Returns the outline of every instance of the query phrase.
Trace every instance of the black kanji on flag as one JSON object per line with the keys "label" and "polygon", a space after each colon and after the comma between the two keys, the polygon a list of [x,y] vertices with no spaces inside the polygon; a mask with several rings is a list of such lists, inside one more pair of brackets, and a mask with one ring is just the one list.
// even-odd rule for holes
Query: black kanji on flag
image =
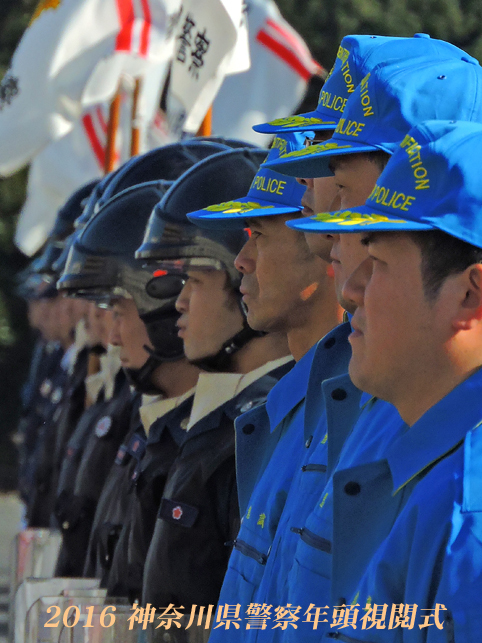
{"label": "black kanji on flag", "polygon": [[14,97],[19,94],[18,78],[12,75],[7,72],[0,84],[0,112],[6,105],[10,105]]}
{"label": "black kanji on flag", "polygon": [[208,50],[210,45],[210,41],[206,37],[206,29],[204,29],[204,32],[198,32],[195,39],[195,49],[191,51],[191,62],[189,70],[194,78],[199,79],[199,69],[205,64],[203,59]]}
{"label": "black kanji on flag", "polygon": [[192,41],[192,34],[191,32],[196,23],[193,19],[191,14],[188,13],[185,19],[184,23],[182,27],[182,33],[178,37],[180,42],[176,57],[179,62],[184,63],[186,62],[186,51],[188,47],[191,47]]}

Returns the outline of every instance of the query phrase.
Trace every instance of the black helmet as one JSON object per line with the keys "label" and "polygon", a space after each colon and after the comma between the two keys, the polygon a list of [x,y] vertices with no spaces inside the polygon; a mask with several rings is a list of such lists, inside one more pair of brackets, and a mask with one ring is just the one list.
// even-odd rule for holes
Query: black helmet
{"label": "black helmet", "polygon": [[153,392],[150,380],[153,371],[161,362],[180,359],[183,355],[182,341],[178,338],[176,323],[179,316],[175,308],[175,301],[184,283],[182,276],[168,276],[162,299],[150,297],[146,291],[146,283],[152,279],[152,271],[145,269],[134,257],[134,253],[142,238],[147,221],[153,208],[163,196],[163,191],[157,180],[130,187],[108,200],[78,234],[71,248],[63,274],[57,286],[70,294],[106,303],[117,297],[133,298],[140,316],[146,326],[149,337],[154,347],[145,365],[140,369],[125,369],[133,384],[142,392]]}
{"label": "black helmet", "polygon": [[229,149],[226,145],[217,142],[194,139],[193,140],[171,144],[153,150],[131,159],[118,169],[115,175],[98,199],[97,209],[114,195],[134,185],[157,180],[168,182],[167,188],[188,169],[199,161],[211,155]]}
{"label": "black helmet", "polygon": [[[170,187],[161,201],[153,210],[143,242],[136,253],[136,257],[153,262],[170,271],[208,268],[227,271],[234,289],[238,292],[241,276],[234,266],[235,258],[248,237],[243,230],[226,231],[199,229],[186,218],[188,213],[215,203],[232,200],[246,195],[255,175],[266,156],[266,150],[240,148],[217,154],[197,163]],[[206,370],[228,370],[231,355],[260,333],[249,328],[239,295],[240,305],[245,322],[243,330],[226,342],[216,355],[194,362]],[[154,296],[156,282],[156,277],[148,283],[148,291]]]}
{"label": "black helmet", "polygon": [[150,218],[143,242],[136,252],[136,258],[163,263],[167,260],[182,260],[186,266],[193,265],[209,267],[208,260],[218,260],[218,265],[210,264],[219,269],[219,261],[230,275],[234,284],[239,278],[239,274],[234,268],[234,259],[247,238],[242,231],[211,230],[199,229],[186,218],[188,213],[211,205],[245,196],[260,165],[264,161],[267,154],[267,150],[240,148],[219,153],[199,162],[173,183],[161,201],[154,209]]}
{"label": "black helmet", "polygon": [[15,278],[16,283],[15,292],[17,296],[27,301],[55,298],[58,294],[55,286],[55,282],[45,275],[38,273],[34,269],[35,260],[29,264],[27,268],[18,273]]}
{"label": "black helmet", "polygon": [[84,185],[73,193],[64,205],[59,210],[52,230],[42,253],[33,266],[33,270],[38,273],[53,276],[56,274],[53,268],[54,264],[59,258],[65,245],[65,240],[74,230],[74,222],[82,213],[84,207],[92,191],[99,182],[99,178]]}
{"label": "black helmet", "polygon": [[212,142],[221,144],[226,146],[232,149],[243,148],[257,148],[258,146],[247,141],[239,139],[222,137],[222,136],[213,136],[196,137],[195,139],[189,139],[184,142],[190,142],[191,140]]}
{"label": "black helmet", "polygon": [[109,185],[114,179],[121,168],[119,168],[104,176],[96,185],[90,194],[80,215],[75,222],[75,227],[81,229],[93,216],[99,209],[98,203],[102,195]]}
{"label": "black helmet", "polygon": [[135,249],[142,238],[146,223],[154,206],[158,203],[164,193],[158,182],[152,181],[131,187],[116,195],[106,202],[91,220],[75,235],[63,273],[58,282],[58,288],[70,294],[83,296],[99,294],[108,297],[125,292],[134,299],[140,314],[145,314],[160,306],[159,300],[149,297],[141,284],[152,277],[151,271],[145,270],[134,258]]}

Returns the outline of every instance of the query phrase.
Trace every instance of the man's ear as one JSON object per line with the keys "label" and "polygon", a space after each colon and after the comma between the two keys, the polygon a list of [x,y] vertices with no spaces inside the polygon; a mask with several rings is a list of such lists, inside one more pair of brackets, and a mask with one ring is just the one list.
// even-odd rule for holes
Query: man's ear
{"label": "man's ear", "polygon": [[459,304],[457,313],[453,320],[454,330],[468,330],[482,321],[482,264],[473,264],[462,273],[456,277],[460,291]]}

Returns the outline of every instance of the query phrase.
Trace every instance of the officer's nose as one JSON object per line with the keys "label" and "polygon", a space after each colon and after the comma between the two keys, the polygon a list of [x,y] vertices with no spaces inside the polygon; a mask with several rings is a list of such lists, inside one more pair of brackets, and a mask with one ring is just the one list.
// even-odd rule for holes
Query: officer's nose
{"label": "officer's nose", "polygon": [[108,343],[114,346],[122,346],[120,331],[120,319],[118,315],[114,311],[112,317],[112,321],[110,326],[110,330],[108,336]]}
{"label": "officer's nose", "polygon": [[249,274],[254,272],[256,268],[255,255],[255,242],[252,236],[251,236],[241,249],[236,258],[234,264],[237,270],[243,274]]}
{"label": "officer's nose", "polygon": [[189,302],[190,290],[189,279],[184,285],[176,300],[175,307],[178,312],[182,314],[187,313],[189,309]]}
{"label": "officer's nose", "polygon": [[342,289],[342,295],[345,300],[353,303],[357,307],[362,306],[364,302],[364,296],[366,287],[372,274],[373,262],[371,258],[367,257],[353,272],[346,281]]}

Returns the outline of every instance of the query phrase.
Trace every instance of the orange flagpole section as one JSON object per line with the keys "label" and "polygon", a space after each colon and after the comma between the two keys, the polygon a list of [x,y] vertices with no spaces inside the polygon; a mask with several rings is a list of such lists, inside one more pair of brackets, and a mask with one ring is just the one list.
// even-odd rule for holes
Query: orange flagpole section
{"label": "orange flagpole section", "polygon": [[196,136],[200,137],[201,136],[212,136],[212,105],[208,111],[198,131]]}
{"label": "orange flagpole section", "polygon": [[110,105],[109,118],[105,155],[104,172],[107,174],[114,170],[115,165],[116,147],[116,141],[120,118],[121,94],[120,86]]}
{"label": "orange flagpole section", "polygon": [[130,156],[132,157],[138,155],[140,152],[140,130],[137,121],[137,117],[139,98],[141,87],[141,79],[135,79],[135,85],[133,95],[132,103],[131,126],[131,135]]}

